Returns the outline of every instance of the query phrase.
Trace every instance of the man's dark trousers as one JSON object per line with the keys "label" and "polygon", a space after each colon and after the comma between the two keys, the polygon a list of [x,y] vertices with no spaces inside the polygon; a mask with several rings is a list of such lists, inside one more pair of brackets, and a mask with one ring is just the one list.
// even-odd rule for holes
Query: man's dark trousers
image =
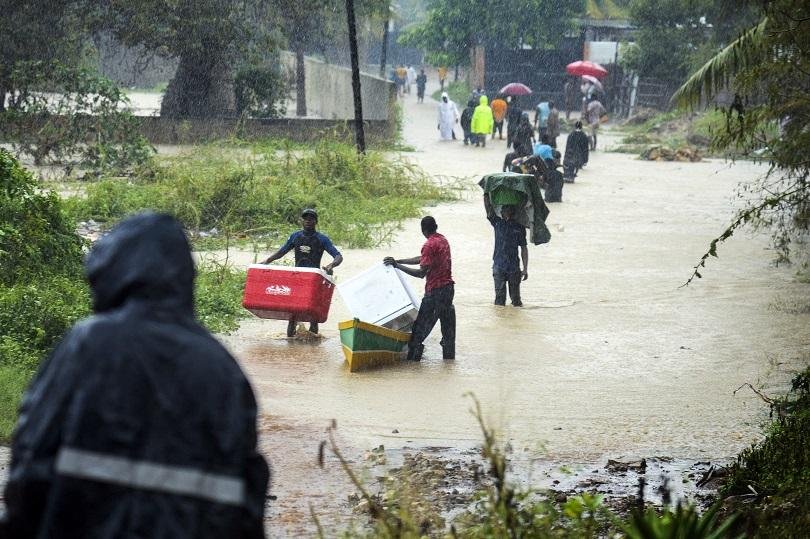
{"label": "man's dark trousers", "polygon": [[493,275],[495,288],[495,305],[505,305],[507,286],[508,285],[509,296],[513,306],[522,306],[520,294],[521,272],[517,271],[510,273],[493,271]]}
{"label": "man's dark trousers", "polygon": [[442,338],[443,359],[454,359],[455,353],[456,319],[453,303],[454,291],[454,284],[449,284],[426,293],[422,300],[418,315],[413,327],[409,345],[408,360],[421,360],[424,341],[430,333],[438,320],[440,323]]}

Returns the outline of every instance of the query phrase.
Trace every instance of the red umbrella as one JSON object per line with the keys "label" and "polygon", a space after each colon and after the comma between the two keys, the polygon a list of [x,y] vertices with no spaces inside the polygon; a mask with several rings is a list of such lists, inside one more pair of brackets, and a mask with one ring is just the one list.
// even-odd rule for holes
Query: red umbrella
{"label": "red umbrella", "polygon": [[512,96],[529,95],[533,93],[530,88],[524,84],[516,82],[514,82],[506,85],[497,92],[503,95]]}
{"label": "red umbrella", "polygon": [[600,65],[596,63],[588,61],[577,61],[567,65],[566,70],[568,74],[580,76],[589,75],[598,78],[604,78],[608,73],[606,69]]}

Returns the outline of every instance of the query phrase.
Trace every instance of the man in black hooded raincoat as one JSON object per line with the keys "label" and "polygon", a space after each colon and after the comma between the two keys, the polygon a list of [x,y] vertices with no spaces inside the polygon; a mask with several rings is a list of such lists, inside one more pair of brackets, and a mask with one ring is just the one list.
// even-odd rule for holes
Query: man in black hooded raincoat
{"label": "man in black hooded raincoat", "polygon": [[214,538],[263,537],[263,510],[270,470],[256,447],[256,405],[251,387],[234,359],[193,317],[194,268],[187,240],[178,222],[166,215],[142,214],[122,222],[114,231],[96,243],[85,265],[92,290],[95,315],[75,325],[41,368],[24,397],[12,447],[12,461],[5,496],[8,512],[0,522],[0,537],[75,538],[141,537],[146,538]]}

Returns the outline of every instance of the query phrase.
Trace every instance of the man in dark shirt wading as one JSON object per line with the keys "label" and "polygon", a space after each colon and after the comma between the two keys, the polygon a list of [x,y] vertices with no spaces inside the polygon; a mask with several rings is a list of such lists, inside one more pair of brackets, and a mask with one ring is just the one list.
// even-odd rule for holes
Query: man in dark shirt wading
{"label": "man in dark shirt wading", "polygon": [[[385,258],[384,263],[417,278],[426,278],[425,293],[414,325],[409,343],[408,360],[417,361],[421,359],[424,348],[423,343],[439,319],[442,337],[441,344],[443,351],[443,359],[455,359],[455,329],[456,325],[455,310],[453,305],[454,287],[451,271],[451,256],[449,244],[444,236],[438,233],[435,219],[431,216],[425,216],[421,222],[421,231],[427,239],[422,248],[420,256],[404,259]],[[406,267],[405,265],[419,265],[419,269]]]}
{"label": "man in dark shirt wading", "polygon": [[[316,231],[318,217],[314,209],[308,208],[303,210],[301,215],[302,229],[293,233],[284,245],[262,262],[264,264],[269,264],[287,254],[290,250],[294,250],[295,262],[295,267],[319,268],[324,250],[333,257],[332,262],[322,267],[325,272],[332,275],[332,270],[343,262],[343,257],[327,236]],[[290,338],[296,334],[296,320],[291,318],[288,324],[287,334]],[[318,322],[310,322],[309,331],[313,333],[318,333]]]}
{"label": "man in dark shirt wading", "polygon": [[[495,236],[493,258],[493,275],[495,291],[495,305],[505,306],[507,288],[513,306],[518,307],[522,306],[520,291],[520,282],[528,278],[528,252],[525,228],[513,219],[515,210],[514,206],[506,205],[502,208],[502,218],[497,216],[493,208],[488,194],[484,194],[484,200],[487,217],[493,227]],[[521,272],[518,249],[523,263],[523,269]]]}

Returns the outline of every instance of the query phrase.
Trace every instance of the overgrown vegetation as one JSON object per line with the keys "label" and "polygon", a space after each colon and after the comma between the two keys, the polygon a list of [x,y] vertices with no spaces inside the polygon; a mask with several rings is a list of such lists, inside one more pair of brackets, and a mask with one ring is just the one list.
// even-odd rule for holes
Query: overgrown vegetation
{"label": "overgrown vegetation", "polygon": [[401,219],[418,215],[421,207],[432,202],[452,199],[453,193],[449,188],[438,186],[419,168],[400,158],[389,159],[379,152],[371,151],[358,156],[352,145],[323,139],[310,151],[260,144],[238,147],[206,146],[184,156],[156,161],[138,177],[129,182],[110,179],[88,185],[85,197],[71,200],[71,211],[77,218],[113,222],[136,211],[151,209],[173,214],[191,231],[206,231],[216,228],[222,237],[248,237],[274,245],[300,226],[300,210],[306,207],[317,208],[319,215],[319,227],[337,243],[345,247],[371,247],[389,240]]}
{"label": "overgrown vegetation", "polygon": [[810,70],[810,5],[800,0],[779,0],[763,3],[751,1],[741,2],[747,9],[753,6],[759,9],[759,22],[751,27],[694,73],[672,99],[681,106],[696,108],[712,99],[721,91],[730,90],[734,95],[732,103],[726,110],[725,128],[713,135],[712,146],[717,149],[737,149],[739,154],[770,164],[769,172],[756,182],[743,186],[741,195],[747,200],[746,206],[738,212],[731,224],[713,241],[696,266],[690,281],[698,278],[709,257],[717,255],[718,245],[730,237],[741,227],[748,224],[773,232],[773,242],[780,261],[805,258],[810,220],[810,162],[807,158],[807,149],[810,145],[810,97],[807,74]]}
{"label": "overgrown vegetation", "polygon": [[155,151],[145,138],[139,134],[137,120],[126,107],[128,103],[126,96],[114,83],[83,68],[69,67],[57,62],[36,62],[19,62],[11,74],[10,83],[16,91],[12,96],[7,110],[0,118],[3,133],[9,137],[18,156],[31,156],[38,165],[62,165],[68,173],[76,167],[87,169],[97,174],[106,173],[120,174],[133,166],[145,163]]}
{"label": "overgrown vegetation", "polygon": [[793,378],[791,392],[786,396],[771,400],[772,415],[775,419],[768,432],[765,440],[743,451],[731,469],[730,477],[723,494],[734,509],[740,513],[740,518],[736,525],[737,531],[749,537],[800,537],[805,535],[810,528],[810,366]]}
{"label": "overgrown vegetation", "polygon": [[[22,393],[42,360],[76,321],[90,314],[90,293],[82,272],[84,242],[75,232],[75,223],[63,210],[63,201],[55,194],[49,191],[8,152],[0,148],[0,444],[9,439]],[[246,314],[240,303],[245,275],[225,267],[207,264],[199,266],[195,293],[197,316],[212,331],[221,332],[235,329],[239,319]]]}
{"label": "overgrown vegetation", "polygon": [[[472,94],[472,90],[466,80],[462,80],[458,81],[450,82],[445,86],[445,91],[447,91],[449,98],[456,103],[460,113],[466,105]],[[442,90],[438,90],[431,94],[432,98],[437,101],[441,101]]]}
{"label": "overgrown vegetation", "polygon": [[[733,514],[720,521],[718,505],[702,513],[693,506],[680,503],[671,508],[667,496],[663,508],[646,507],[644,496],[644,480],[640,482],[636,507],[625,516],[603,505],[603,495],[586,492],[559,500],[546,492],[533,489],[516,487],[508,477],[509,463],[506,450],[498,440],[496,432],[485,424],[479,402],[473,397],[474,407],[471,412],[477,419],[483,435],[481,454],[486,469],[481,471],[478,489],[469,508],[454,516],[448,525],[430,498],[431,483],[426,484],[418,478],[400,474],[396,482],[386,481],[387,488],[381,494],[372,494],[337,446],[334,435],[336,428],[334,423],[327,430],[328,440],[321,443],[319,461],[323,464],[325,449],[331,450],[358,491],[369,519],[366,528],[344,533],[344,537],[394,538],[449,537],[474,539],[507,538],[539,538],[572,537],[590,539],[601,537],[626,537],[634,539],[719,539],[731,537],[730,528],[734,521]],[[324,533],[313,510],[313,516],[321,538]]]}
{"label": "overgrown vegetation", "polygon": [[687,112],[676,110],[666,112],[642,111],[619,128],[624,135],[618,146],[614,147],[613,151],[638,154],[653,145],[662,145],[670,148],[693,147],[700,151],[702,155],[716,157],[739,157],[738,148],[718,147],[712,142],[726,127],[726,116],[722,110],[716,108],[705,111],[697,112]]}

